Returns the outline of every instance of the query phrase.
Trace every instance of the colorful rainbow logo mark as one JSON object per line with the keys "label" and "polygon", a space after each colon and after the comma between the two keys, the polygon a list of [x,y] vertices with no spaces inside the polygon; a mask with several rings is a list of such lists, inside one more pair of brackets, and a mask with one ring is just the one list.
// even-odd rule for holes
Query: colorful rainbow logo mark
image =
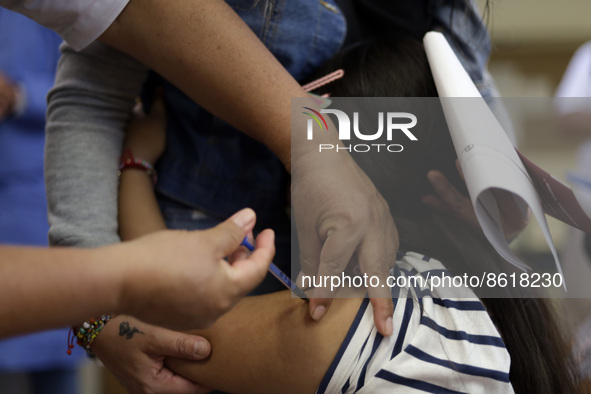
{"label": "colorful rainbow logo mark", "polygon": [[[308,110],[312,112],[313,113],[303,112],[303,113],[313,118],[317,123],[320,127],[322,131],[323,128],[322,123],[323,123],[324,124],[324,128],[328,131],[328,127],[326,122],[324,118],[320,113],[313,109],[308,107],[303,107],[303,108]],[[322,120],[321,124],[320,120]]]}

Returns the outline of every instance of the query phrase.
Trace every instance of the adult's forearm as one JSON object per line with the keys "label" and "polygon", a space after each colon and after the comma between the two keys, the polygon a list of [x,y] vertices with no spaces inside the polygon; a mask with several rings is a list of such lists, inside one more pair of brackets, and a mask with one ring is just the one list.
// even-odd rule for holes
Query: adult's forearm
{"label": "adult's forearm", "polygon": [[[27,248],[0,246],[2,261],[0,265],[0,306],[0,338],[45,329],[61,327],[76,322],[87,320],[91,317],[117,310],[121,278],[114,270],[118,269],[117,258],[121,259],[122,253],[114,253],[114,249],[87,250],[64,248],[47,249],[43,248]],[[105,260],[110,264],[104,265]]]}
{"label": "adult's forearm", "polygon": [[100,43],[94,43],[81,52],[75,52],[67,46],[63,47],[55,84],[49,95],[46,146],[46,178],[50,229],[49,236],[51,245],[76,246],[98,246],[118,242],[117,227],[117,171],[124,131],[137,95],[146,76],[146,69],[134,60]]}
{"label": "adult's forearm", "polygon": [[129,54],[157,71],[185,92],[198,103],[217,116],[227,121],[239,129],[269,146],[288,167],[290,159],[290,118],[291,98],[305,95],[302,89],[245,24],[223,0],[187,0],[172,3],[165,0],[131,0],[119,17],[99,39],[104,42]]}

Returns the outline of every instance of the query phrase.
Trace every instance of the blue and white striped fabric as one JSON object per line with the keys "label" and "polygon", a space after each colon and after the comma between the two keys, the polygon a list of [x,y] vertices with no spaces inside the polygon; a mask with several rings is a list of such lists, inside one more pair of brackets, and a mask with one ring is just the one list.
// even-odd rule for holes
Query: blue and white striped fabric
{"label": "blue and white striped fabric", "polygon": [[[420,392],[443,393],[514,393],[509,379],[510,357],[500,336],[484,307],[472,291],[466,288],[461,290],[461,296],[457,298],[441,298],[436,289],[431,292],[426,288],[407,288],[393,288],[394,314],[394,335],[386,338],[378,333],[373,324],[373,311],[368,299],[364,300],[354,321],[341,347],[318,388],[317,393],[415,393]],[[393,274],[410,276],[417,275],[426,276],[428,272],[440,274],[445,269],[440,262],[409,251],[398,261]]]}

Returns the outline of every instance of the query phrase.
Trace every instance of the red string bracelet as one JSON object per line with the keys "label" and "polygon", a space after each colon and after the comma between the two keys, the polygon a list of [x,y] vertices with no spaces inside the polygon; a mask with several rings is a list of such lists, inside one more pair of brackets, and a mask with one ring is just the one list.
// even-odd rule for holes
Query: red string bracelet
{"label": "red string bracelet", "polygon": [[76,336],[74,330],[75,332],[75,328],[73,327],[71,327],[68,333],[68,346],[67,354],[70,355],[72,354],[72,350],[74,347],[74,340]]}
{"label": "red string bracelet", "polygon": [[143,170],[148,176],[152,178],[153,183],[156,184],[157,182],[157,174],[155,169],[150,163],[145,160],[135,158],[132,153],[130,149],[126,149],[123,154],[120,162],[118,175],[120,176],[123,170],[131,168]]}

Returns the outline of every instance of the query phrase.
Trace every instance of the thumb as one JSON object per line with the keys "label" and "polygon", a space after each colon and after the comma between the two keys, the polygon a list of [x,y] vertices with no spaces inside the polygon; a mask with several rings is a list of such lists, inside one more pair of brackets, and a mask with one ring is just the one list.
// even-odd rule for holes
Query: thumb
{"label": "thumb", "polygon": [[256,221],[256,216],[254,211],[249,208],[245,208],[235,214],[224,222],[220,224],[208,231],[216,252],[217,257],[224,257],[228,256],[238,249],[245,236],[253,229]]}
{"label": "thumb", "polygon": [[208,357],[211,352],[211,344],[204,338],[199,336],[186,334],[166,329],[160,329],[151,342],[150,349],[153,354],[191,360],[202,360]]}
{"label": "thumb", "polygon": [[226,267],[231,284],[237,290],[239,295],[244,295],[254,288],[264,279],[275,252],[274,239],[274,233],[271,229],[266,229],[256,238],[256,249],[252,252],[248,258],[235,261],[230,265]]}

